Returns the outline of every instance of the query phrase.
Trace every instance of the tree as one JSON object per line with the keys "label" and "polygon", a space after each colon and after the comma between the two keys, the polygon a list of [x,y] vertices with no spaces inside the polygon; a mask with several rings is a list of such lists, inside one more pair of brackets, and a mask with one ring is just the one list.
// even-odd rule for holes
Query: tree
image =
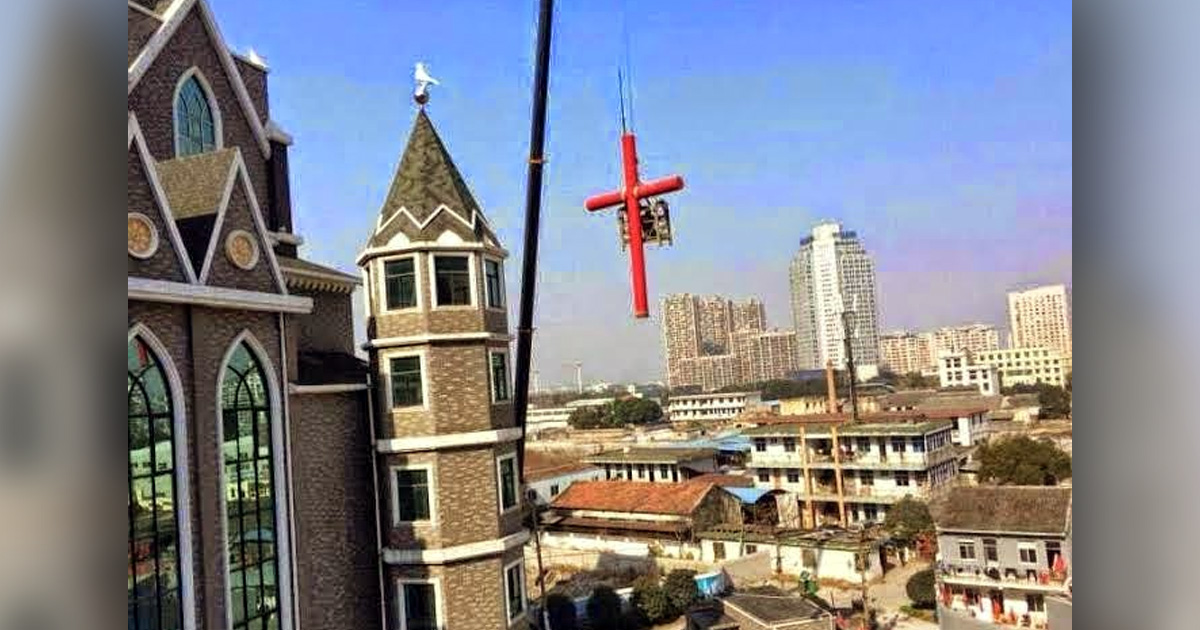
{"label": "tree", "polygon": [[916,608],[931,609],[936,607],[935,571],[931,568],[919,571],[913,574],[906,584],[906,594]]}
{"label": "tree", "polygon": [[905,390],[932,389],[938,387],[940,383],[937,377],[927,377],[918,372],[910,372],[900,377],[894,384],[900,389]]}
{"label": "tree", "polygon": [[1017,436],[1009,438],[989,441],[981,446],[977,452],[980,462],[979,478],[983,481],[1004,485],[1056,485],[1061,481],[1071,477],[1071,457],[1048,439],[1036,440],[1026,436]]}
{"label": "tree", "polygon": [[604,411],[605,407],[597,406],[586,406],[577,408],[573,410],[568,418],[568,423],[571,427],[579,429],[585,429],[608,428],[611,414],[606,414]]}
{"label": "tree", "polygon": [[632,597],[633,606],[649,624],[656,625],[673,620],[679,616],[680,612],[675,606],[666,589],[658,582],[657,578],[650,576],[643,576],[634,582]]}
{"label": "tree", "polygon": [[623,616],[621,610],[622,606],[620,598],[611,587],[600,585],[594,589],[586,604],[586,610],[589,622],[588,627],[594,630],[623,630]]}
{"label": "tree", "polygon": [[696,572],[688,569],[675,569],[668,574],[664,583],[664,588],[672,604],[680,614],[687,611],[694,603],[700,599],[700,592],[695,580]]}
{"label": "tree", "polygon": [[572,599],[561,593],[550,593],[546,599],[546,609],[550,627],[554,630],[576,630],[578,626],[575,604]]}
{"label": "tree", "polygon": [[934,524],[927,504],[910,496],[906,496],[894,504],[887,514],[886,525],[892,538],[902,545],[909,546],[913,545],[920,536],[929,534],[934,531]]}
{"label": "tree", "polygon": [[1040,411],[1039,416],[1046,419],[1065,418],[1070,417],[1071,409],[1071,402],[1070,381],[1068,377],[1066,388],[1040,382],[1033,384],[1020,384],[1007,388],[1002,388],[1002,393],[1007,395],[1016,394],[1037,394]]}
{"label": "tree", "polygon": [[575,429],[617,428],[629,425],[641,425],[661,421],[663,414],[660,406],[656,401],[640,398],[630,397],[617,400],[609,404],[580,407],[574,410],[568,418],[568,423]]}

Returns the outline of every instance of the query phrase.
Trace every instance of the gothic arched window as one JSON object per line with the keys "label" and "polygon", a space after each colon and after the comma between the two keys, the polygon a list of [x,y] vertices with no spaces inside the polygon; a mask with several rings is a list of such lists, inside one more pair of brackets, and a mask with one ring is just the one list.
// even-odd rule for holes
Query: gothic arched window
{"label": "gothic arched window", "polygon": [[175,105],[175,125],[177,157],[181,157],[216,150],[216,127],[214,115],[207,93],[197,75],[193,74],[186,79],[179,89]]}
{"label": "gothic arched window", "polygon": [[127,426],[128,444],[128,511],[129,525],[128,548],[128,609],[130,630],[161,630],[181,628],[179,530],[176,515],[174,417],[170,392],[161,364],[148,345],[136,336],[128,342]]}
{"label": "gothic arched window", "polygon": [[266,386],[266,374],[258,360],[245,342],[239,342],[225,367],[221,388],[224,482],[227,523],[227,547],[233,628],[278,629],[280,624],[276,519],[271,408]]}

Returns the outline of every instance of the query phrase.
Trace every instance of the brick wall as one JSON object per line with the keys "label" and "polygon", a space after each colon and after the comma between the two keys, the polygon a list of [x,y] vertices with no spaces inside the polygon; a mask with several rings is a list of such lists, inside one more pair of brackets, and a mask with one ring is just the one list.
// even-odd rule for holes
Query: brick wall
{"label": "brick wall", "polygon": [[[523,550],[518,547],[498,556],[447,565],[423,566],[388,566],[386,587],[394,618],[390,620],[394,627],[400,627],[395,604],[398,600],[396,591],[398,579],[424,579],[435,578],[441,580],[442,604],[441,609],[445,614],[445,627],[456,629],[492,629],[508,627],[505,603],[505,590],[502,570],[505,565],[522,558]],[[519,627],[523,621],[519,619],[510,627]]]}
{"label": "brick wall", "polygon": [[290,294],[311,297],[313,301],[313,311],[298,319],[297,342],[302,350],[354,353],[352,294],[308,290],[292,289]]}
{"label": "brick wall", "polygon": [[143,260],[128,255],[128,275],[181,282],[187,281],[180,258],[170,238],[164,215],[155,198],[148,176],[147,167],[142,163],[139,151],[135,143],[130,146],[128,155],[127,212],[140,212],[150,219],[156,228],[158,236],[158,249],[150,258]]}
{"label": "brick wall", "polygon": [[[206,283],[210,285],[271,293],[277,293],[281,290],[271,270],[268,254],[270,246],[258,232],[254,222],[248,193],[240,183],[235,185],[218,235],[216,235],[216,247],[211,260],[209,273]],[[233,230],[242,230],[251,234],[258,244],[259,256],[255,266],[248,270],[244,270],[234,265],[226,253],[226,239]]]}
{"label": "brick wall", "polygon": [[[403,337],[431,333],[479,332],[484,331],[500,334],[508,334],[507,312],[495,311],[483,308],[485,297],[483,269],[480,255],[476,256],[475,282],[474,287],[477,303],[475,308],[458,307],[429,310],[433,298],[430,283],[430,257],[425,254],[417,254],[415,268],[419,278],[420,302],[424,308],[418,312],[381,312],[370,318],[368,326],[369,336],[373,338]],[[382,273],[383,267],[382,262],[372,260],[369,264],[370,281],[366,289],[372,291],[372,299],[380,307],[386,303],[377,275]],[[498,255],[499,251],[492,251],[488,254]]]}
{"label": "brick wall", "polygon": [[294,396],[290,397],[292,455],[293,459],[297,547],[296,563],[300,593],[300,622],[303,627],[361,629],[380,628],[378,558],[374,520],[373,477],[365,392]]}

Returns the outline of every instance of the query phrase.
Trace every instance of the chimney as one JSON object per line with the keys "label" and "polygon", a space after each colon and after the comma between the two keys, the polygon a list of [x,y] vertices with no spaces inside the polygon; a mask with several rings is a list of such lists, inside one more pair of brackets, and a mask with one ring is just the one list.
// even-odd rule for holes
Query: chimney
{"label": "chimney", "polygon": [[826,367],[827,394],[828,398],[828,413],[835,415],[838,411],[835,374],[832,360],[827,360]]}

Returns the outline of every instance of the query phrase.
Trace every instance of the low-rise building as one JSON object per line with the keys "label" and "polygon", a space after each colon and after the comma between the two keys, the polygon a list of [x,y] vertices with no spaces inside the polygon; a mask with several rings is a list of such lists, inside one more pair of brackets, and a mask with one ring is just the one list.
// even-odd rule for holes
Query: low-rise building
{"label": "low-rise building", "polygon": [[560,429],[565,429],[569,427],[568,420],[575,408],[569,407],[553,407],[539,408],[531,405],[527,410],[526,435],[535,435],[545,430]]}
{"label": "low-rise building", "polygon": [[607,451],[586,457],[583,461],[602,469],[606,480],[620,480],[657,483],[679,483],[717,470],[717,450],[708,448],[634,447],[624,447],[620,449]]}
{"label": "low-rise building", "polygon": [[997,368],[1003,388],[1018,385],[1032,385],[1038,383],[1044,383],[1064,388],[1070,369],[1070,358],[1062,356],[1057,349],[1042,347],[1040,348],[1021,348],[999,349],[977,352],[972,356],[977,364],[989,365]]}
{"label": "low-rise building", "polygon": [[739,523],[741,518],[741,501],[718,485],[709,483],[649,484],[624,481],[583,481],[574,483],[551,502],[543,520],[542,545],[554,549],[612,553],[634,557],[656,555],[697,560],[700,556],[700,547],[696,534],[724,523]]}
{"label": "low-rise building", "polygon": [[1000,393],[1000,382],[998,369],[991,365],[973,363],[971,355],[966,352],[944,352],[938,356],[938,375],[940,387],[974,387],[982,394],[991,395]]}
{"label": "low-rise building", "polygon": [[673,396],[668,400],[667,416],[672,422],[689,421],[720,421],[733,419],[746,412],[758,410],[762,404],[761,394],[757,392],[726,392],[718,393],[678,396]]}
{"label": "low-rise building", "polygon": [[811,531],[781,529],[768,526],[730,526],[726,525],[699,534],[702,561],[717,564],[762,552],[768,553],[773,571],[795,576],[806,573],[814,579],[843,581],[859,583],[865,578],[868,582],[883,575],[884,565],[879,537],[873,534],[862,535],[858,532],[836,529],[828,529]]}
{"label": "low-rise building", "polygon": [[783,490],[796,498],[796,513],[780,510],[780,523],[785,526],[810,528],[819,526],[882,521],[891,505],[907,495],[927,499],[934,488],[949,484],[957,475],[957,452],[953,440],[954,422],[944,419],[930,419],[921,415],[882,418],[877,421],[815,423],[810,422],[766,424],[745,431],[754,443],[748,466],[755,476],[758,487]]}
{"label": "low-rise building", "polygon": [[835,621],[832,613],[806,598],[791,594],[774,587],[761,587],[748,591],[729,594],[690,610],[686,616],[686,630],[835,630]]}
{"label": "low-rise building", "polygon": [[546,505],[564,491],[575,481],[593,481],[603,479],[604,473],[600,468],[582,461],[577,457],[565,454],[553,455],[528,448],[525,452],[523,467],[524,477],[530,491],[535,493],[539,504]]}
{"label": "low-rise building", "polygon": [[962,627],[957,621],[964,618],[995,625],[1022,625],[1026,627],[1048,627],[1047,598],[1070,595],[1071,539],[1071,489],[1058,487],[977,486],[953,488],[933,509],[938,540],[938,605],[943,628]]}

